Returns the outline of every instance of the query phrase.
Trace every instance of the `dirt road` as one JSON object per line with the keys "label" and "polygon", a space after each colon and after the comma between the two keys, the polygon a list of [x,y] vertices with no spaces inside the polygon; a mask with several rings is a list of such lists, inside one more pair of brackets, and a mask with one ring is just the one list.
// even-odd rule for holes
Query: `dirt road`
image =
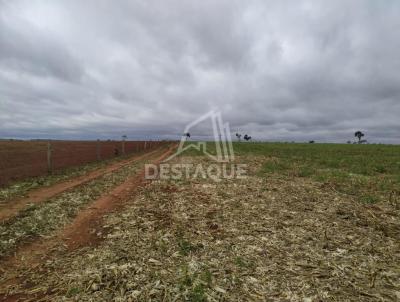
{"label": "dirt road", "polygon": [[[148,182],[144,177],[144,167],[135,175],[128,178],[122,183],[90,204],[81,211],[77,215],[72,222],[59,231],[49,239],[39,239],[21,246],[14,255],[5,258],[0,261],[0,269],[3,273],[7,273],[7,278],[0,279],[0,301],[19,301],[34,300],[36,301],[47,293],[37,293],[30,296],[12,295],[8,295],[10,289],[14,285],[23,283],[19,276],[19,272],[29,270],[40,270],[40,265],[50,258],[55,257],[61,253],[67,253],[84,246],[91,246],[100,242],[103,237],[100,231],[104,232],[102,225],[103,217],[107,214],[114,211],[120,211],[124,206],[128,196],[136,194],[137,190]],[[37,203],[48,198],[75,186],[82,184],[105,173],[111,173],[121,168],[122,166],[131,164],[145,158],[149,159],[152,164],[158,164],[172,153],[176,146],[175,145],[170,147],[156,150],[150,153],[121,162],[88,174],[83,177],[79,177],[68,182],[58,184],[50,188],[39,190],[33,194]],[[21,201],[20,209],[24,203]]]}
{"label": "dirt road", "polygon": [[136,155],[127,159],[110,165],[104,168],[98,169],[87,174],[55,184],[51,186],[32,190],[26,197],[14,199],[0,205],[0,223],[5,221],[15,216],[18,212],[27,207],[28,204],[35,204],[43,202],[48,199],[68,190],[100,177],[105,174],[114,172],[131,163],[139,161],[154,154],[157,150],[140,155]]}

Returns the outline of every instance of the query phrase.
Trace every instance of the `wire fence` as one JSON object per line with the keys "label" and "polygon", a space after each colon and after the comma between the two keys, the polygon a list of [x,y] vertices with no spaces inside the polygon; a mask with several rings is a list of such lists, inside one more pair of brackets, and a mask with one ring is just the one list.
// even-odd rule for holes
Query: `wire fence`
{"label": "wire fence", "polygon": [[0,186],[29,177],[41,176],[59,171],[69,167],[73,167],[97,161],[109,159],[120,156],[137,153],[156,148],[166,142],[160,141],[99,141],[0,141]]}

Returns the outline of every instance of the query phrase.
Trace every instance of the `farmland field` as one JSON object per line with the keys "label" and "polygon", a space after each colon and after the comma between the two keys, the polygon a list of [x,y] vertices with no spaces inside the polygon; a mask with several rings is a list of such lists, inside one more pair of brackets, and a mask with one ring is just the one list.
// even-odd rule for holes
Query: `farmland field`
{"label": "farmland field", "polygon": [[[162,179],[143,182],[143,163],[159,163],[173,151],[166,145],[147,156],[128,163],[111,172],[22,210],[14,217],[0,224],[0,299],[7,301],[25,300],[78,301],[399,301],[400,295],[400,147],[383,145],[290,144],[275,143],[234,143],[235,164],[247,164],[246,177],[216,180],[201,177]],[[201,153],[189,151],[169,162],[177,164],[208,165],[213,162]]]}
{"label": "farmland field", "polygon": [[[29,177],[41,176],[48,174],[48,163],[47,158],[48,146],[48,142],[44,141],[0,141],[0,186]],[[53,172],[57,172],[67,168],[73,167],[92,162],[102,159],[103,160],[116,157],[116,153],[122,156],[122,141],[51,141],[51,167]],[[124,144],[124,151],[127,154],[145,150],[145,143],[148,149],[160,142],[126,141]]]}

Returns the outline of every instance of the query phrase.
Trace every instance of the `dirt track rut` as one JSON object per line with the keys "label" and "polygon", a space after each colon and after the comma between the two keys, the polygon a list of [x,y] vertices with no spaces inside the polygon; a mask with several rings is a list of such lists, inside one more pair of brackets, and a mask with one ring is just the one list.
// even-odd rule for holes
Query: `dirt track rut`
{"label": "dirt track rut", "polygon": [[[3,281],[0,285],[0,301],[35,301],[46,296],[46,293],[37,293],[37,295],[26,297],[19,295],[12,295],[8,296],[6,288],[24,281],[18,275],[18,271],[33,270],[40,269],[40,265],[52,256],[55,257],[65,246],[69,252],[81,247],[98,244],[102,238],[97,235],[102,226],[103,217],[108,213],[122,209],[128,196],[134,195],[139,187],[149,182],[144,177],[144,168],[134,176],[129,178],[110,192],[90,204],[82,211],[75,218],[72,222],[50,239],[41,239],[23,246],[12,256],[4,259],[0,261],[0,266],[2,271],[15,272],[14,276]],[[151,163],[158,164],[172,153],[175,146],[169,148]]]}
{"label": "dirt track rut", "polygon": [[0,223],[6,221],[15,216],[29,204],[35,204],[43,202],[48,199],[66,191],[100,177],[103,175],[116,171],[127,165],[140,160],[157,152],[159,150],[154,150],[154,151],[140,155],[136,155],[132,158],[115,163],[104,168],[98,169],[81,176],[46,187],[34,190],[28,193],[28,196],[12,200],[0,205]]}

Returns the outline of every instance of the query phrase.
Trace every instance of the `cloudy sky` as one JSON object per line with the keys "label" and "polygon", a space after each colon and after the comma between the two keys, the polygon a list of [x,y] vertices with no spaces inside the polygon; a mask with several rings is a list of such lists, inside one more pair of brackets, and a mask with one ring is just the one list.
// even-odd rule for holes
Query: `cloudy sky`
{"label": "cloudy sky", "polygon": [[400,143],[400,0],[289,1],[261,1],[207,0],[197,1],[107,0],[0,0],[0,137],[37,138],[68,138],[72,139],[115,138],[126,133],[130,139],[141,137],[175,137],[182,132],[185,125],[211,109],[220,110],[234,132],[248,133],[257,139],[302,141],[307,140],[342,142],[352,139],[354,131],[361,129],[372,142]]}

